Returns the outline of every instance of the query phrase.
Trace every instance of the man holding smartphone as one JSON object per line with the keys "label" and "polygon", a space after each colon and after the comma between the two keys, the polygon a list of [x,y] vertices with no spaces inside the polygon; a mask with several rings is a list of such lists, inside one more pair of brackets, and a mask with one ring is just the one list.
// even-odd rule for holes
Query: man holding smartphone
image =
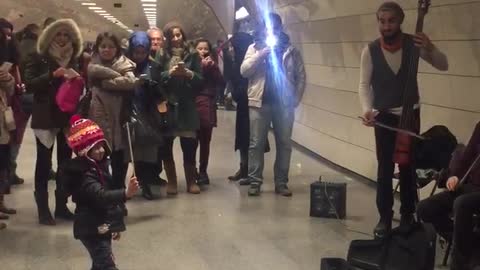
{"label": "man holding smartphone", "polygon": [[270,13],[266,19],[266,23],[258,29],[255,43],[249,47],[241,67],[241,75],[249,80],[248,94],[249,104],[250,128],[250,138],[248,172],[248,176],[250,183],[249,196],[259,196],[261,192],[261,187],[263,180],[264,154],[269,128],[272,122],[276,145],[276,157],[274,169],[275,193],[284,196],[291,196],[292,192],[287,187],[292,147],[291,142],[295,108],[299,105],[305,88],[306,76],[302,57],[299,51],[291,45],[288,35],[283,32],[282,20],[278,14]]}

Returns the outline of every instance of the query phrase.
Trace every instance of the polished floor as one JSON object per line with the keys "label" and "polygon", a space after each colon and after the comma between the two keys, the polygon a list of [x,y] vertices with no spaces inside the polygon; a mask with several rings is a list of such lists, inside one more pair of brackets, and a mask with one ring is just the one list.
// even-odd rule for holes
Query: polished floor
{"label": "polished floor", "polygon": [[[333,256],[345,257],[350,240],[367,238],[377,220],[374,202],[375,193],[371,185],[353,179],[340,173],[302,152],[294,150],[292,157],[290,186],[294,194],[291,198],[278,197],[273,191],[272,174],[274,154],[270,153],[266,155],[265,183],[262,197],[247,197],[247,189],[225,179],[238,168],[238,156],[233,151],[234,112],[219,111],[219,126],[214,133],[209,171],[212,184],[200,195],[186,195],[178,141],[175,146],[181,193],[175,198],[164,197],[155,201],[145,201],[139,196],[128,203],[130,214],[127,220],[128,228],[120,241],[114,243],[114,253],[120,269],[139,270],[167,269],[172,270],[234,270],[238,269],[259,270],[281,270],[320,269],[320,258]],[[89,269],[90,264],[88,256],[82,245],[72,237],[72,223],[61,222],[55,227],[38,226],[33,195],[33,174],[35,158],[33,134],[29,131],[21,153],[19,174],[26,178],[26,185],[14,188],[13,195],[7,197],[8,204],[16,207],[19,213],[8,222],[8,229],[0,232],[0,270],[7,270],[82,270]],[[321,174],[325,180],[348,182],[347,219],[342,221],[309,217],[309,186]],[[50,191],[53,195],[54,185],[51,181]],[[158,194],[165,191],[155,189]]]}

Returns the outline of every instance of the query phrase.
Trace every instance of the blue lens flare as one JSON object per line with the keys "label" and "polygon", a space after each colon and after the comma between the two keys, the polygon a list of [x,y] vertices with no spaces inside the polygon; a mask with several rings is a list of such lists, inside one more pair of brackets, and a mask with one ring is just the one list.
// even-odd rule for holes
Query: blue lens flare
{"label": "blue lens flare", "polygon": [[267,46],[272,47],[272,48],[276,46],[278,41],[278,38],[272,33],[271,33],[267,35],[266,42]]}
{"label": "blue lens flare", "polygon": [[[274,12],[270,7],[268,0],[256,0],[257,10],[262,14],[262,18],[265,24],[265,35],[264,39],[265,45],[271,48],[271,51],[267,59],[268,59],[267,72],[269,72],[271,77],[270,85],[271,90],[275,91],[277,97],[285,97],[284,91],[287,91],[287,86],[285,74],[283,68],[283,58],[284,48],[278,48],[279,42],[279,33],[274,30],[274,26],[270,16],[270,13]],[[282,46],[285,44],[281,44]]]}

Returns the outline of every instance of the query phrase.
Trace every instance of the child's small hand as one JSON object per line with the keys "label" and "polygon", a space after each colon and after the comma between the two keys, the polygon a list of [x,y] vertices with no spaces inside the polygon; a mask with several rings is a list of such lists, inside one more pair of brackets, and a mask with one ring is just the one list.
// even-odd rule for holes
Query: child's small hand
{"label": "child's small hand", "polygon": [[139,189],[139,184],[136,177],[132,177],[129,182],[126,191],[126,197],[128,198],[132,198],[136,193]]}
{"label": "child's small hand", "polygon": [[112,239],[116,241],[119,241],[121,237],[121,233],[119,232],[117,233],[112,233]]}

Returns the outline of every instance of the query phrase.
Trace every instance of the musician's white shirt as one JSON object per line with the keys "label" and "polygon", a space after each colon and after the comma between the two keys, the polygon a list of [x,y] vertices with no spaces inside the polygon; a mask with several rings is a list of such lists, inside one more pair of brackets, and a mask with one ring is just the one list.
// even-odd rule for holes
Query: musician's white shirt
{"label": "musician's white shirt", "polygon": [[[373,105],[374,94],[371,85],[371,81],[373,70],[373,64],[369,48],[367,45],[363,50],[361,57],[360,70],[359,96],[362,107],[364,113],[368,111],[374,110]],[[443,71],[448,70],[448,61],[446,55],[441,52],[438,48],[434,46],[432,52],[422,48],[420,51],[421,58],[437,69]],[[403,49],[401,49],[396,52],[392,53],[382,48],[386,61],[394,73],[397,74],[401,68]],[[390,109],[390,112],[401,116],[402,107]],[[419,108],[420,104],[416,104],[415,107]]]}

